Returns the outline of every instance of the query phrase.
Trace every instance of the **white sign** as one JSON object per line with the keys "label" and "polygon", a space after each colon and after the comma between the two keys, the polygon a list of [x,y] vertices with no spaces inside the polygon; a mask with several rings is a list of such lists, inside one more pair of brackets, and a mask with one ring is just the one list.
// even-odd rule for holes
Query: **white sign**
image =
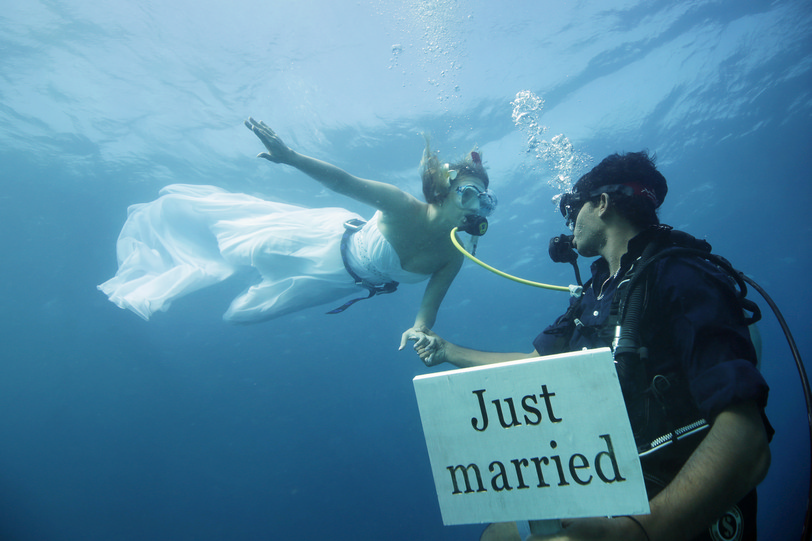
{"label": "white sign", "polygon": [[637,514],[649,514],[649,506],[638,456],[611,353],[608,348],[598,349],[424,375],[414,378],[414,385],[444,525]]}

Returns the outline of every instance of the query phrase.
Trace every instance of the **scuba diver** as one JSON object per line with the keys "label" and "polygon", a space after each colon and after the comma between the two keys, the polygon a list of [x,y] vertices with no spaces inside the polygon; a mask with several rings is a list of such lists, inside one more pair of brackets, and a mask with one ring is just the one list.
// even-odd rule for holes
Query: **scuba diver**
{"label": "scuba diver", "polygon": [[[557,535],[570,539],[632,540],[661,539],[687,540],[756,539],[756,486],[766,477],[770,462],[769,442],[774,430],[764,414],[769,388],[757,367],[757,355],[748,326],[759,318],[758,306],[747,299],[743,277],[722,258],[711,255],[709,244],[660,224],[657,213],[668,191],[666,180],[646,152],[610,155],[580,179],[560,201],[560,210],[572,234],[551,240],[551,254],[556,260],[574,263],[576,255],[599,258],[591,264],[591,279],[573,291],[569,309],[534,339],[531,353],[498,353],[477,351],[450,343],[433,332],[409,335],[419,356],[428,367],[447,362],[458,367],[469,367],[605,346],[612,347],[623,394],[641,461],[651,509],[650,515],[562,520]],[[483,534],[482,540],[520,540],[519,528],[514,522],[490,525]],[[527,539],[542,539],[534,534]]]}

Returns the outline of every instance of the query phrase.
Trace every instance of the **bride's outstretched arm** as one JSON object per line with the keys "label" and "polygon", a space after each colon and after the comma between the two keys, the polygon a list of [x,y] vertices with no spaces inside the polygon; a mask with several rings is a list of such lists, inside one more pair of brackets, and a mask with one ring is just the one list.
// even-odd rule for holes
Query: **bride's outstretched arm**
{"label": "bride's outstretched arm", "polygon": [[296,168],[335,192],[342,194],[386,212],[397,214],[414,212],[415,203],[419,203],[417,199],[391,184],[357,177],[332,164],[298,153],[287,146],[272,129],[263,122],[249,117],[244,123],[262,142],[268,151],[258,154],[258,157],[277,163],[287,164]]}

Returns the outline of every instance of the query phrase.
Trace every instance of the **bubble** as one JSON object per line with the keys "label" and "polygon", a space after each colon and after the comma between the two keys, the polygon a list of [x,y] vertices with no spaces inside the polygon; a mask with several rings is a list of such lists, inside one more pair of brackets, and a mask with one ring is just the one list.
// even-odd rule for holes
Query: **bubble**
{"label": "bubble", "polygon": [[530,91],[524,90],[517,93],[515,99],[510,103],[513,107],[512,115],[513,123],[524,133],[527,142],[525,152],[531,155],[552,173],[546,183],[560,192],[570,191],[573,183],[573,177],[577,175],[591,163],[592,157],[584,153],[578,152],[566,136],[562,134],[556,135],[547,140],[542,137],[548,128],[542,124],[540,118],[544,105],[544,100]]}
{"label": "bubble", "polygon": [[391,45],[391,50],[392,56],[390,59],[390,63],[388,67],[390,69],[398,66],[399,57],[403,50],[403,46],[398,43]]}

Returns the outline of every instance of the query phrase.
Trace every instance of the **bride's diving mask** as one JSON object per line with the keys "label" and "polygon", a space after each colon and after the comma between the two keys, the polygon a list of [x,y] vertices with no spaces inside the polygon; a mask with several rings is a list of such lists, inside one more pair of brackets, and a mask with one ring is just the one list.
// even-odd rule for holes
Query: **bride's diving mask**
{"label": "bride's diving mask", "polygon": [[495,210],[497,203],[496,195],[490,190],[483,190],[477,186],[472,184],[466,185],[458,186],[455,191],[455,202],[459,208],[466,210],[471,210],[480,216],[488,216]]}
{"label": "bride's diving mask", "polygon": [[[484,190],[474,184],[464,184],[457,187],[452,195],[454,202],[458,208],[465,210],[472,211],[472,214],[466,215],[464,224],[458,229],[478,237],[484,235],[488,228],[487,217],[496,209],[497,199],[494,193],[488,189]],[[449,168],[449,164],[444,164],[443,168],[448,182],[453,182],[457,177],[460,171]]]}

